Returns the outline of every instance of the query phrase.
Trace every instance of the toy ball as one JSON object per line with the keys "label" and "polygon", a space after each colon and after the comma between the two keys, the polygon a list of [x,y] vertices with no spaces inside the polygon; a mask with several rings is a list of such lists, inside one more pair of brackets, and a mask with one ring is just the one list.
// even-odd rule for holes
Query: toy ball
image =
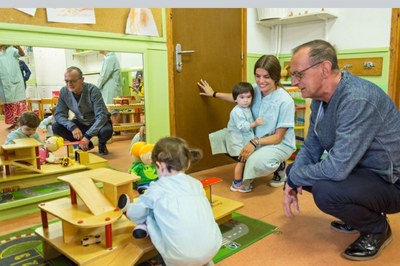
{"label": "toy ball", "polygon": [[60,137],[52,136],[46,140],[46,148],[51,152],[57,151],[59,148],[64,146],[64,141],[62,137]]}
{"label": "toy ball", "polygon": [[131,151],[130,149],[131,155],[132,155],[136,157],[136,158],[140,158],[140,149],[145,145],[147,144],[144,142],[139,141],[139,142],[134,143],[131,147]]}

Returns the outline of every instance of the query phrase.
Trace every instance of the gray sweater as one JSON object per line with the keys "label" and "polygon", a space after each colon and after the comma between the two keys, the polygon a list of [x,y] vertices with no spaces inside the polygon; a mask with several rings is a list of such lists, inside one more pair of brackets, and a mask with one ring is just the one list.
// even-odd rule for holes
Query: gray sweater
{"label": "gray sweater", "polygon": [[[73,122],[77,120],[78,122],[87,126],[91,126],[85,134],[89,139],[97,134],[100,129],[109,121],[110,115],[102,97],[100,90],[95,85],[83,82],[83,90],[79,102],[77,102],[72,92],[67,89],[67,87],[63,87],[60,91],[59,99],[57,104],[56,111],[54,115],[56,122],[62,125],[72,132],[78,126]],[[75,114],[75,118],[71,122],[68,118],[68,111],[70,110]]]}
{"label": "gray sweater", "polygon": [[[312,101],[311,108],[310,127],[304,144],[299,153],[289,174],[289,186],[312,186],[316,180],[329,180],[338,181],[346,179],[354,168],[364,168],[369,169],[378,174],[386,181],[393,184],[400,178],[400,117],[399,110],[387,95],[379,87],[368,81],[355,76],[347,72],[342,72],[342,79],[328,104],[320,101]],[[320,158],[325,150],[329,153],[324,159]]]}

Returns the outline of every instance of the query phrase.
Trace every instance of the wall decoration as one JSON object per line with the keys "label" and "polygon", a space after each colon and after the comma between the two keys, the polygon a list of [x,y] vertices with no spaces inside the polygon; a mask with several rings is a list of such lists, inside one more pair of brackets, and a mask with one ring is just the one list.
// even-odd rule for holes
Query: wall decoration
{"label": "wall decoration", "polygon": [[46,9],[47,13],[47,20],[50,22],[76,23],[81,24],[95,24],[96,22],[95,17],[94,8],[48,8]]}
{"label": "wall decoration", "polygon": [[151,36],[159,36],[158,30],[151,9],[147,8],[131,8],[128,17],[126,25],[126,34],[131,34]]}
{"label": "wall decoration", "polygon": [[29,15],[34,16],[36,12],[36,8],[15,8],[18,10]]}

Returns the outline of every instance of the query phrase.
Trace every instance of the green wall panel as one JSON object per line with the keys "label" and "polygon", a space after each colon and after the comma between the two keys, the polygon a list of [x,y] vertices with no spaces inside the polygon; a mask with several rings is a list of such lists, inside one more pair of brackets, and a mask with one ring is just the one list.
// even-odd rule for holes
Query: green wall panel
{"label": "green wall panel", "polygon": [[[341,50],[337,52],[338,56],[338,59],[356,58],[375,57],[382,57],[383,59],[382,72],[382,76],[362,76],[362,78],[369,80],[377,85],[383,90],[387,93],[388,85],[388,76],[390,55],[389,48],[374,48],[372,49],[361,49],[345,50]],[[282,54],[279,58],[282,66],[284,62],[290,61],[291,57],[291,54]],[[258,56],[252,55],[256,57]],[[252,65],[247,64],[250,66]],[[260,56],[262,55],[257,55]]]}

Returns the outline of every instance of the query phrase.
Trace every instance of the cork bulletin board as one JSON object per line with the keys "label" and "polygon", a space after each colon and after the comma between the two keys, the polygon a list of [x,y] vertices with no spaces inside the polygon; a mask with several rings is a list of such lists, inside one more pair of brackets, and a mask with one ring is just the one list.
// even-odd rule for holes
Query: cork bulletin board
{"label": "cork bulletin board", "polygon": [[[126,24],[130,8],[95,8],[95,12],[96,24],[79,24],[69,23],[47,22],[46,8],[37,8],[35,16],[31,16],[13,8],[0,8],[0,22],[9,23],[51,27],[72,29],[77,30],[84,30],[113,33],[125,34]],[[160,37],[162,37],[162,12],[161,8],[151,8],[151,9]]]}

